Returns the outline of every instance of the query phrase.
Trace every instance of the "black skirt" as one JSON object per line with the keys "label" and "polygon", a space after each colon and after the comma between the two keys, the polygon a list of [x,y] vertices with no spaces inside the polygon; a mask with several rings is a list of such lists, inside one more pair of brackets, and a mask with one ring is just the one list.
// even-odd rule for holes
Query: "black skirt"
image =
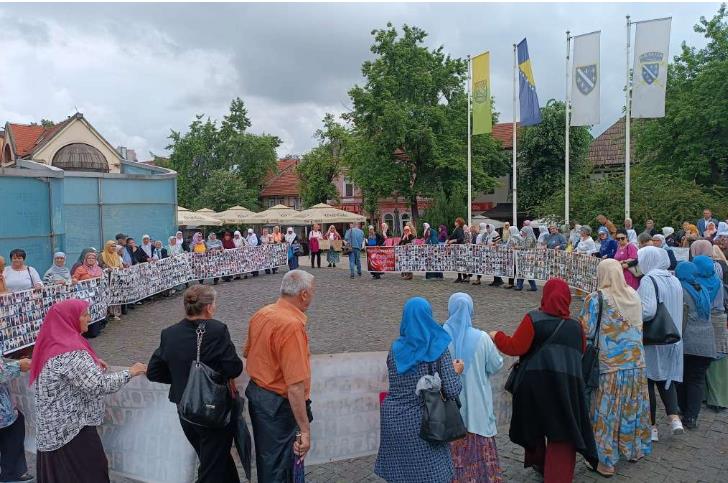
{"label": "black skirt", "polygon": [[38,451],[37,458],[37,470],[36,479],[37,483],[109,483],[108,462],[99,436],[95,426],[86,426],[68,443],[59,449],[48,452]]}

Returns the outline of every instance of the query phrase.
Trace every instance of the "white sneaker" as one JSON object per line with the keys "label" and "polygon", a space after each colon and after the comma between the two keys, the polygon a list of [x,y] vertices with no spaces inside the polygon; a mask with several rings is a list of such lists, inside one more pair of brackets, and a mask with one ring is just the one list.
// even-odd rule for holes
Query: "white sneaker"
{"label": "white sneaker", "polygon": [[654,442],[658,442],[659,440],[658,430],[656,426],[652,426],[651,431],[651,441]]}
{"label": "white sneaker", "polygon": [[678,418],[671,420],[671,426],[672,434],[675,435],[679,435],[684,433],[684,429],[682,424],[679,418]]}

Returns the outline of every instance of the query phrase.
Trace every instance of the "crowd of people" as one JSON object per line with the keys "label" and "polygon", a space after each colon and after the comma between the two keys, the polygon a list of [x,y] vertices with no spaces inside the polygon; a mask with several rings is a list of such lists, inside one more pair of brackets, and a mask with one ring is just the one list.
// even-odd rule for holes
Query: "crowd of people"
{"label": "crowd of people", "polygon": [[[474,327],[475,313],[471,295],[454,293],[448,303],[448,319],[440,325],[426,299],[416,296],[404,304],[399,337],[392,343],[386,360],[390,388],[381,403],[381,437],[374,472],[388,482],[500,481],[502,473],[497,447],[492,377],[504,368],[504,355],[520,358],[506,385],[513,396],[509,438],[525,449],[524,465],[542,474],[546,483],[572,481],[578,452],[592,470],[606,477],[614,475],[621,460],[635,462],[652,453],[661,436],[657,424],[657,394],[662,401],[672,436],[698,428],[703,402],[716,412],[728,408],[728,330],[726,324],[728,266],[721,240],[728,237],[728,225],[704,219],[696,223],[697,237],[688,229],[672,240],[689,247],[690,260],[674,263],[667,240],[675,232],[652,233],[654,224],[637,234],[630,221],[621,229],[600,215],[597,246],[589,227],[573,227],[568,237],[553,226],[537,235],[529,224],[500,234],[488,225],[474,233],[459,218],[452,233],[425,225],[425,243],[464,243],[467,232],[496,244],[502,241],[599,255],[596,291],[584,295],[572,313],[572,292],[565,281],[554,278],[545,283],[539,308],[526,313],[511,336],[501,331],[485,332]],[[44,318],[31,359],[0,362],[0,479],[30,481],[24,455],[24,416],[12,404],[6,382],[29,370],[35,394],[38,453],[36,475],[38,482],[109,482],[108,465],[96,427],[103,421],[103,398],[142,373],[150,380],[170,385],[169,401],[177,406],[183,398],[193,362],[197,359],[236,393],[233,382],[245,369],[251,381],[245,390],[253,432],[259,481],[299,481],[311,442],[311,374],[306,312],[315,296],[314,275],[294,268],[283,275],[278,301],[257,311],[250,320],[241,360],[225,323],[215,319],[217,295],[212,285],[195,284],[185,290],[183,301],[186,318],[162,331],[159,345],[147,365],[139,362],[122,371],[112,372],[84,338],[90,319],[88,302],[71,300],[56,303]],[[236,420],[215,428],[190,423],[180,410],[180,427],[199,458],[198,482],[239,482],[239,477],[230,453]],[[420,435],[423,413],[421,391],[435,386],[445,400],[457,400],[466,435],[451,442],[424,440]],[[315,227],[308,241],[327,239],[349,246],[350,276],[361,276],[359,246],[380,245],[391,236],[387,226],[365,233],[352,224],[342,239],[334,229],[323,233]],[[2,278],[8,287],[43,284],[43,280],[24,264],[25,252],[13,251],[11,271]],[[99,255],[89,249],[69,271],[70,277],[94,277],[99,260],[119,255],[115,241]],[[57,254],[44,280],[67,279],[63,254]],[[214,234],[205,242],[196,233],[188,250],[219,249]],[[412,243],[417,235],[412,225],[398,243]],[[293,251],[298,236],[287,231],[283,238]],[[127,255],[137,257],[134,242],[124,239]],[[585,366],[586,354],[596,354],[596,366]],[[664,327],[662,340],[654,340],[656,327]],[[468,275],[458,275],[459,284],[468,282]],[[238,238],[223,236],[222,245]],[[312,249],[311,266],[319,265]]]}

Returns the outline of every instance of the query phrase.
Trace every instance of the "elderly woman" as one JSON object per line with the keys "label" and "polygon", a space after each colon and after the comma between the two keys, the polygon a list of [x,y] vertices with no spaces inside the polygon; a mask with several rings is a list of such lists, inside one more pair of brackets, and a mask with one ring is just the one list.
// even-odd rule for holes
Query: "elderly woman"
{"label": "elderly woman", "polygon": [[109,482],[108,463],[96,427],[102,424],[104,417],[104,396],[116,392],[132,378],[145,373],[146,365],[137,362],[125,371],[107,373],[108,365],[98,357],[82,334],[86,332],[91,319],[88,302],[75,299],[60,302],[51,307],[43,322],[35,345],[30,372],[30,384],[36,383],[35,391],[37,462],[37,483],[75,482],[80,483],[98,483]]}
{"label": "elderly woman", "polygon": [[[508,232],[506,237],[506,231],[502,232],[504,233],[503,239],[506,246],[513,249],[518,249],[523,248],[524,244],[524,240],[521,235],[517,227],[513,226],[508,228]],[[509,278],[507,284],[502,287],[505,289],[514,289],[514,278]],[[504,229],[505,231],[505,224]]]}
{"label": "elderly woman", "polygon": [[196,232],[192,238],[190,251],[196,253],[206,253],[207,249],[203,236],[201,232]]}
{"label": "elderly woman", "polygon": [[374,473],[388,482],[397,483],[426,482],[435,483],[451,482],[453,475],[453,466],[448,443],[435,443],[426,441],[419,436],[422,417],[422,401],[415,392],[418,381],[425,376],[437,372],[441,379],[443,397],[453,399],[460,394],[462,386],[457,374],[463,371],[462,363],[457,364],[457,369],[448,349],[451,338],[433,317],[430,303],[425,298],[415,297],[405,302],[400,327],[400,337],[393,342],[386,361],[388,370],[389,392],[381,405],[380,432],[380,443]]}
{"label": "elderly woman", "polygon": [[728,223],[724,222],[719,222],[717,231],[713,239],[713,243],[717,246],[723,251],[724,255],[728,254]]}
{"label": "elderly woman", "polygon": [[[665,250],[652,246],[646,246],[638,251],[639,268],[644,275],[641,281],[638,291],[642,304],[642,316],[644,321],[649,321],[656,315],[658,300],[656,288],[659,293],[659,301],[664,304],[678,331],[681,331],[683,315],[683,291],[678,279],[668,271],[669,258]],[[652,441],[658,441],[659,436],[656,424],[656,407],[655,386],[657,386],[668,417],[673,434],[682,434],[684,430],[678,415],[677,393],[673,382],[682,382],[683,372],[682,341],[668,345],[649,345],[645,347],[645,354],[650,402],[651,435]]]}
{"label": "elderly woman", "polygon": [[712,242],[713,239],[717,233],[718,230],[715,222],[710,221],[707,225],[703,233],[703,238]]}
{"label": "elderly woman", "polygon": [[74,274],[74,279],[81,281],[103,277],[103,269],[99,266],[96,252],[87,252],[84,258],[83,264],[77,268]]}
{"label": "elderly woman", "polygon": [[[536,248],[537,242],[532,226],[524,226],[520,232],[520,236],[523,240],[522,244],[519,248],[527,249],[531,249]],[[516,286],[513,290],[519,291],[523,290],[524,279],[516,279]],[[529,287],[528,291],[537,291],[535,280],[528,279]]]}
{"label": "elderly woman", "polygon": [[0,277],[4,283],[7,291],[16,292],[27,290],[33,288],[41,288],[43,285],[41,278],[36,270],[32,267],[25,264],[26,256],[26,252],[22,249],[15,249],[10,252],[11,265],[4,268]]}
{"label": "elderly woman", "polygon": [[181,231],[177,231],[175,235],[176,240],[176,244],[180,246],[183,253],[184,252],[188,252],[190,249],[189,245],[184,239],[183,232]]}
{"label": "elderly woman", "polygon": [[[115,240],[110,240],[105,243],[104,249],[98,260],[100,266],[105,269],[116,270],[123,268],[123,258],[118,254],[117,245]],[[122,312],[122,309],[120,305],[113,305],[108,307],[108,312],[113,320],[120,320],[120,316]]]}
{"label": "elderly woman", "polygon": [[678,247],[679,245],[678,240],[677,242],[675,231],[672,227],[667,226],[662,228],[662,234],[665,238],[665,243],[670,247]]}
{"label": "elderly woman", "polygon": [[670,263],[668,270],[674,270],[677,264],[677,261],[674,253],[671,247],[667,243],[664,235],[657,234],[652,237],[652,245],[656,247],[661,248],[667,251]]}
{"label": "elderly woman", "polygon": [[338,251],[336,251],[334,242],[342,239],[340,235],[336,229],[334,225],[330,225],[325,237],[329,242],[329,248],[327,252],[327,260],[329,268],[335,268],[337,263],[339,263],[340,259],[340,255]]}
{"label": "elderly woman", "polygon": [[[401,245],[405,245],[412,244],[415,239],[415,235],[414,235],[410,226],[406,225],[403,230],[403,234],[398,244]],[[405,280],[412,280],[413,276],[412,272],[401,272],[401,278]]]}
{"label": "elderly woman", "polygon": [[618,247],[617,241],[611,238],[608,229],[605,227],[601,227],[598,229],[599,247],[599,257],[603,259],[612,258],[613,259]]}
{"label": "elderly woman", "polygon": [[53,265],[45,272],[43,280],[45,284],[65,284],[70,283],[72,279],[70,271],[66,264],[66,255],[62,252],[56,252],[54,255]]}
{"label": "elderly woman", "polygon": [[500,481],[501,473],[495,439],[497,432],[490,378],[503,367],[503,359],[488,334],[472,326],[473,301],[469,294],[455,293],[450,298],[448,304],[449,317],[443,327],[452,340],[448,348],[451,354],[464,365],[462,377],[461,405],[460,412],[468,432],[465,438],[452,443],[451,448],[454,470],[453,482],[487,481]]}
{"label": "elderly woman", "polygon": [[[448,238],[446,245],[456,244],[460,245],[466,243],[466,235],[464,230],[465,222],[461,217],[457,217],[455,221],[455,228],[452,233]],[[453,282],[457,283],[461,283],[466,282],[465,275],[458,272],[457,279]]]}
{"label": "elderly woman", "polygon": [[144,234],[142,237],[142,242],[140,248],[146,255],[148,259],[154,259],[154,251],[155,251],[153,243],[152,243],[150,235]]}
{"label": "elderly woman", "polygon": [[309,233],[308,237],[310,258],[311,268],[321,268],[321,254],[320,243],[323,239],[323,234],[321,228],[319,224],[315,224],[312,229]]}
{"label": "elderly woman", "polygon": [[[605,476],[614,476],[615,467],[621,456],[630,461],[636,461],[652,452],[649,416],[649,399],[642,336],[642,306],[637,292],[624,281],[622,265],[616,260],[605,259],[597,267],[598,290],[588,295],[580,312],[579,319],[588,337],[599,350],[599,384],[592,396],[591,403],[591,420],[600,460],[596,471]],[[617,237],[627,237],[626,233],[618,233]]]}
{"label": "elderly woman", "polygon": [[623,270],[623,275],[626,282],[630,287],[636,290],[639,286],[640,280],[632,267],[637,265],[637,254],[638,250],[635,244],[631,243],[628,238],[628,235],[625,229],[618,229],[617,232],[616,239],[618,246],[614,256],[614,259],[619,262]]}
{"label": "elderly woman", "polygon": [[298,237],[295,233],[292,227],[288,227],[286,233],[284,237],[285,242],[289,245],[288,252],[288,262],[289,270],[297,269],[299,265],[298,258],[300,254],[300,245],[298,241]]}
{"label": "elderly woman", "polygon": [[682,226],[682,230],[681,247],[686,248],[691,247],[689,246],[700,237],[697,226],[687,221],[685,221]]}
{"label": "elderly woman", "polygon": [[544,285],[540,308],[527,313],[511,337],[500,331],[490,333],[498,350],[508,355],[520,357],[520,369],[513,388],[513,409],[509,434],[511,440],[525,449],[524,467],[533,467],[538,472],[543,474],[545,483],[573,481],[576,452],[580,452],[593,468],[597,467],[597,451],[590,421],[581,364],[584,347],[584,333],[580,323],[570,317],[571,291],[564,280],[553,278]]}
{"label": "elderly woman", "polygon": [[[438,234],[436,230],[432,228],[429,223],[423,223],[423,237],[426,245],[438,245],[439,243]],[[442,280],[443,276],[442,272],[426,272],[425,279]]]}
{"label": "elderly woman", "polygon": [[624,227],[629,243],[636,244],[637,242],[637,234],[635,228],[634,230],[633,222],[631,218],[625,218],[624,223]]}
{"label": "elderly woman", "polygon": [[168,256],[174,257],[180,255],[184,253],[184,249],[182,245],[178,240],[177,236],[170,236],[168,239],[168,244],[166,248]]}
{"label": "elderly woman", "polygon": [[[691,430],[696,428],[701,405],[704,398],[706,373],[709,366],[715,358],[716,354],[715,334],[711,322],[711,310],[712,300],[722,288],[721,283],[715,275],[712,259],[704,256],[698,256],[691,262],[682,262],[676,266],[675,274],[680,281],[683,288],[683,295],[687,319],[684,323],[682,338],[684,359],[684,367],[683,382],[676,384],[678,402],[682,415],[684,426]],[[710,273],[709,277],[698,277],[698,271]]]}
{"label": "elderly woman", "polygon": [[[7,383],[21,376],[21,372],[27,372],[31,365],[31,360],[26,358],[15,360],[6,360],[0,356],[0,449],[0,478],[4,481],[33,481],[33,476],[28,473],[24,446],[25,434],[25,418],[22,412],[16,408],[11,397],[11,393]],[[4,345],[0,339],[0,355],[4,352]]]}
{"label": "elderly woman", "polygon": [[594,241],[591,237],[591,228],[587,225],[582,225],[579,230],[579,241],[575,248],[575,253],[583,255],[591,256],[598,252],[596,245]]}

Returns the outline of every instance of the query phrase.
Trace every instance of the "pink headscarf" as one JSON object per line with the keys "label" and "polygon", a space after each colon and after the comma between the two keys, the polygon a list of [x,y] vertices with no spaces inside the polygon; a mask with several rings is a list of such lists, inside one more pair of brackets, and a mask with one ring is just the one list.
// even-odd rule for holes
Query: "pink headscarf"
{"label": "pink headscarf", "polygon": [[56,303],[50,309],[45,317],[36,341],[31,364],[29,385],[33,383],[40,374],[46,363],[52,358],[62,354],[79,350],[85,350],[100,366],[100,360],[86,339],[81,335],[79,320],[81,316],[89,307],[90,303],[77,299],[71,299]]}

